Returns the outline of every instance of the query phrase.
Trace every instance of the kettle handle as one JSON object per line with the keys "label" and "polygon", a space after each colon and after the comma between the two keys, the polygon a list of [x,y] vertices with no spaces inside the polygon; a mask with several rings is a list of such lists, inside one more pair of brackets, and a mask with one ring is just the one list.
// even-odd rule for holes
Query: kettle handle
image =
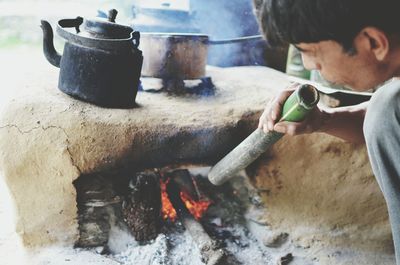
{"label": "kettle handle", "polygon": [[77,34],[78,33],[80,32],[79,26],[83,23],[83,18],[79,16],[74,19],[64,19],[60,20],[58,24],[63,28],[75,28]]}
{"label": "kettle handle", "polygon": [[[128,47],[132,47],[132,43],[136,48],[139,44],[140,34],[132,32],[129,38],[123,39],[98,39],[87,36],[83,34],[75,34],[63,28],[75,28],[78,33],[80,32],[79,26],[83,23],[84,19],[78,16],[74,19],[63,19],[58,21],[57,29],[56,30],[59,35],[66,40],[72,43],[88,47],[95,47],[100,49],[111,50],[117,50],[121,48],[124,49]],[[133,38],[136,40],[133,42]]]}

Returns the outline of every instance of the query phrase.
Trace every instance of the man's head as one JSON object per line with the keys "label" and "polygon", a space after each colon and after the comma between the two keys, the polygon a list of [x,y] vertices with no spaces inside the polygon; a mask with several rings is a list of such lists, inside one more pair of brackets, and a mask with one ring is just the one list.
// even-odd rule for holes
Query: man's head
{"label": "man's head", "polygon": [[302,52],[304,64],[307,68],[320,70],[322,75],[329,81],[346,85],[362,91],[371,88],[399,73],[400,67],[400,62],[393,63],[394,56],[400,61],[399,49],[400,23],[399,15],[400,9],[400,0],[382,0],[378,1],[368,0],[254,0],[255,5],[260,24],[268,42],[272,45],[277,45],[287,43],[295,44]]}

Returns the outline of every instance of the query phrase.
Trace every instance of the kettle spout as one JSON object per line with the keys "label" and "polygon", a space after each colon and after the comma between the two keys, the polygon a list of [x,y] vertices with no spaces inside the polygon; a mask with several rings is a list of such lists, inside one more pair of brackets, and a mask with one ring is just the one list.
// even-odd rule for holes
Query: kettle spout
{"label": "kettle spout", "polygon": [[50,24],[46,21],[45,20],[41,20],[41,27],[43,31],[43,51],[46,58],[51,64],[57,67],[60,67],[60,64],[61,56],[55,49],[53,42],[53,37],[54,37],[52,28]]}

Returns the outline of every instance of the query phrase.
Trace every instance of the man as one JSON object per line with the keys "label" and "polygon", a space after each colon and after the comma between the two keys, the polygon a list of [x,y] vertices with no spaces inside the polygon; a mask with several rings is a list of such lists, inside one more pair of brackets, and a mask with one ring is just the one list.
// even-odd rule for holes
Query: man
{"label": "man", "polygon": [[269,104],[260,118],[259,125],[265,132],[273,130],[291,135],[316,132],[324,132],[352,142],[365,142],[374,173],[387,203],[395,248],[397,264],[400,265],[400,78],[400,21],[398,13],[400,9],[400,0],[254,0],[261,27],[268,42],[273,45],[292,43],[301,51],[304,65],[308,69],[318,70],[324,78],[331,82],[347,86],[357,91],[363,91],[379,87],[369,102],[354,106],[331,109],[316,108],[306,120],[298,123],[288,122],[277,122],[284,101],[293,92],[294,86],[284,90]]}

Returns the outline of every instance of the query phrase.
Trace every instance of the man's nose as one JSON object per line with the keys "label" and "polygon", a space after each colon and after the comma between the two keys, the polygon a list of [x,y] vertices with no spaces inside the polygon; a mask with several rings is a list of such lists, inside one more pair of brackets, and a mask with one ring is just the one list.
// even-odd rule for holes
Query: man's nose
{"label": "man's nose", "polygon": [[321,65],[315,60],[306,55],[302,54],[302,58],[304,67],[309,70],[321,70]]}

